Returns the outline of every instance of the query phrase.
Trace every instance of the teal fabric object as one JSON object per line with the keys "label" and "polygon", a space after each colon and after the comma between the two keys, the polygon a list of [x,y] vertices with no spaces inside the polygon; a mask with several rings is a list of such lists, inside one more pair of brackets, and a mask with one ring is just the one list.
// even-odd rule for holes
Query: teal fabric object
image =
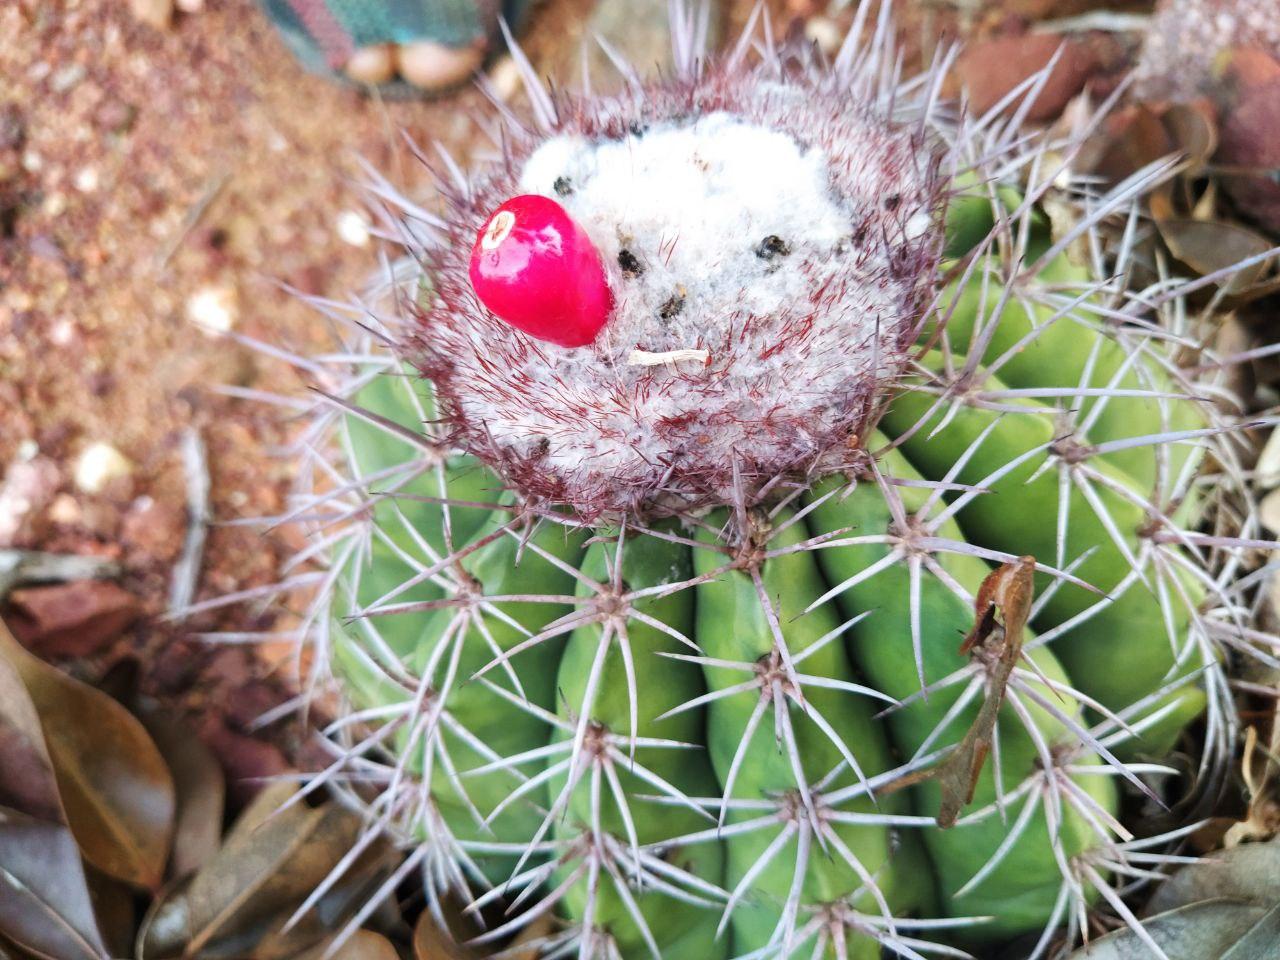
{"label": "teal fabric object", "polygon": [[497,36],[499,17],[516,26],[529,4],[529,0],[260,0],[261,7],[282,35],[287,45],[308,70],[336,76],[354,49],[381,43],[403,44],[428,40],[450,46],[464,46]]}

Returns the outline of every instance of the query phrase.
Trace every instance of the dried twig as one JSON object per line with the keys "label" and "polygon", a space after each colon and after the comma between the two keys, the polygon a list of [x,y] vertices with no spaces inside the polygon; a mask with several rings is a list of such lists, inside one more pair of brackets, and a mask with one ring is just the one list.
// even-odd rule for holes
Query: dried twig
{"label": "dried twig", "polygon": [[111,578],[118,575],[120,571],[116,563],[95,557],[57,554],[35,551],[6,549],[0,551],[0,599],[15,587],[28,584]]}
{"label": "dried twig", "polygon": [[211,519],[209,506],[210,484],[205,447],[199,432],[196,428],[190,426],[184,434],[182,447],[187,496],[188,525],[181,555],[174,566],[171,578],[169,605],[170,615],[177,615],[190,606],[195,594],[201,569],[208,526]]}
{"label": "dried twig", "polygon": [[156,263],[157,269],[164,269],[185,239],[199,223],[230,180],[232,175],[231,171],[225,171],[211,178],[200,198],[188,211],[177,233],[161,250]]}

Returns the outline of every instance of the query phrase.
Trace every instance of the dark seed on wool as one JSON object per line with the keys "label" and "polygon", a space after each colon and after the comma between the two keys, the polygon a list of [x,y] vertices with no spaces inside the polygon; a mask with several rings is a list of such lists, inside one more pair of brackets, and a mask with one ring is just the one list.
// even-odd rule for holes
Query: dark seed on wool
{"label": "dark seed on wool", "polygon": [[617,260],[625,277],[632,278],[640,276],[644,271],[643,265],[635,255],[629,250],[624,248],[618,254]]}
{"label": "dark seed on wool", "polygon": [[762,240],[755,250],[756,257],[767,261],[782,256],[786,256],[791,252],[789,244],[776,235],[769,235]]}
{"label": "dark seed on wool", "polygon": [[662,306],[659,311],[660,318],[667,320],[671,319],[676,316],[682,311],[685,304],[685,296],[681,293],[677,293],[667,300]]}

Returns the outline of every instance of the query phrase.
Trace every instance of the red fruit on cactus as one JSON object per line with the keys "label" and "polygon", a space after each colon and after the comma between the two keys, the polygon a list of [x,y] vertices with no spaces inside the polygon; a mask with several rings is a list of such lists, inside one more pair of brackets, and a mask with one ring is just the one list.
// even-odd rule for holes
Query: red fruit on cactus
{"label": "red fruit on cactus", "polygon": [[469,274],[474,291],[487,308],[502,320],[536,338],[567,347],[581,347],[593,341],[613,310],[613,297],[606,280],[600,256],[583,228],[555,201],[539,195],[521,195],[508,200],[494,212],[479,233],[471,255]]}

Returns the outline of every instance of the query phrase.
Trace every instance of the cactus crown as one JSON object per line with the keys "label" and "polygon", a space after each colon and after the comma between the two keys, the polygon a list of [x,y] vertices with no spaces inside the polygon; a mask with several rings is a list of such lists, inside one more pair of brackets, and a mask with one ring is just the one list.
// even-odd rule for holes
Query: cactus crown
{"label": "cactus crown", "polygon": [[[609,99],[575,98],[560,104],[548,134],[516,140],[502,162],[463,190],[450,191],[449,240],[428,263],[434,294],[414,340],[413,359],[436,385],[446,422],[459,445],[481,457],[527,497],[571,504],[583,516],[729,502],[734,490],[753,492],[786,476],[846,466],[851,438],[866,435],[878,400],[902,369],[917,335],[941,246],[939,153],[919,125],[908,128],[848,96],[841,76],[794,63],[782,71],[734,63]],[[472,240],[493,209],[516,193],[555,197],[586,230],[602,255],[617,306],[601,334],[588,347],[564,348],[535,340],[497,320],[477,302],[466,271]]]}
{"label": "cactus crown", "polygon": [[[343,352],[299,361],[328,399],[299,443],[299,506],[319,534],[301,559],[321,563],[274,588],[314,591],[301,633],[314,649],[314,679],[334,679],[350,709],[329,728],[336,761],[309,789],[331,784],[370,809],[370,830],[396,832],[412,852],[388,889],[419,868],[433,904],[460,895],[494,943],[554,912],[558,925],[537,943],[550,956],[697,959],[912,956],[1044,930],[1027,952],[1040,957],[1083,934],[1094,919],[1139,925],[1118,889],[1151,879],[1183,832],[1139,838],[1122,814],[1120,788],[1158,803],[1169,768],[1136,757],[1165,753],[1191,718],[1205,716],[1205,771],[1226,757],[1236,730],[1225,661],[1280,641],[1252,629],[1250,581],[1239,576],[1262,548],[1241,479],[1239,419],[1190,296],[1199,288],[1140,258],[1138,198],[1171,169],[1160,164],[1102,194],[1070,173],[1078,140],[1026,135],[1018,115],[950,116],[937,107],[947,55],[920,79],[900,77],[886,2],[870,31],[865,3],[849,41],[832,62],[747,35],[722,61],[703,62],[699,19],[673,2],[676,75],[604,99],[549,96],[522,58],[535,120],[504,119],[501,159],[470,179],[448,160],[446,217],[423,210],[373,174],[385,227],[409,253],[369,304],[316,303],[353,333]],[[514,193],[557,197],[601,249],[617,309],[595,343],[577,349],[546,346],[494,319],[469,291],[466,254],[492,209]],[[975,728],[990,751],[970,804],[951,830],[935,821],[946,795],[920,772],[972,749]],[[1024,608],[983,606],[1011,569],[1023,580]],[[629,362],[675,350],[707,351],[703,361]]]}

